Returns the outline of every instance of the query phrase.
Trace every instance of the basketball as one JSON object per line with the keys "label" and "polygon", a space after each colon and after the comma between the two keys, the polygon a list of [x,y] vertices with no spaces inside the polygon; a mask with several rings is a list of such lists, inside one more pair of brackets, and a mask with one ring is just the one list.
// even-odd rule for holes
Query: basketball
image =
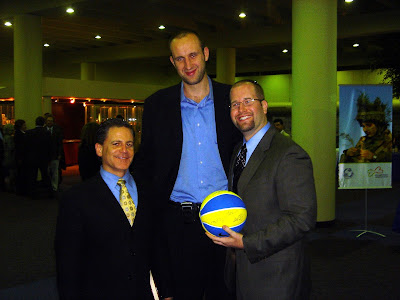
{"label": "basketball", "polygon": [[202,202],[199,213],[202,225],[205,230],[215,236],[230,236],[221,228],[224,224],[234,231],[239,232],[241,231],[245,223],[247,216],[247,211],[244,203],[238,195],[229,191],[216,191],[207,196]]}

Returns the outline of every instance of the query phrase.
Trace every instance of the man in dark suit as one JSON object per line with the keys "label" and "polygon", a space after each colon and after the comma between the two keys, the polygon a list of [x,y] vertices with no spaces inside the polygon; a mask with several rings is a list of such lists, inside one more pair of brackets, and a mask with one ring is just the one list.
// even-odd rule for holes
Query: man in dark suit
{"label": "man in dark suit", "polygon": [[35,123],[36,127],[27,131],[25,135],[23,151],[24,155],[23,163],[26,169],[27,179],[28,195],[34,198],[40,197],[39,189],[37,183],[38,170],[40,170],[41,178],[41,187],[40,191],[44,190],[46,194],[49,194],[51,189],[50,184],[50,179],[48,173],[48,167],[50,159],[51,147],[51,137],[49,132],[44,128],[45,120],[42,116],[36,117]]}
{"label": "man in dark suit", "polygon": [[[268,122],[266,116],[268,104],[264,99],[264,94],[260,84],[245,79],[234,84],[230,92],[231,104],[231,120],[243,134],[243,141],[235,148],[229,174],[229,187],[243,199],[246,206],[248,215],[242,233],[237,233],[224,226],[224,230],[230,233],[229,237],[217,237],[207,234],[216,244],[227,247],[236,254],[236,266],[231,252],[227,254],[226,279],[232,279],[233,271],[236,267],[235,275],[237,299],[251,300],[256,299],[285,299],[290,300],[310,298],[310,272],[304,249],[304,238],[306,233],[312,229],[316,221],[316,199],[311,159],[304,150],[289,138],[282,135]],[[241,163],[241,157],[245,166],[241,174],[237,171]]]}
{"label": "man in dark suit", "polygon": [[63,132],[60,126],[54,124],[54,116],[51,114],[45,114],[45,124],[46,124],[45,128],[50,132],[51,138],[51,154],[49,166],[49,174],[52,188],[54,192],[58,191],[60,180],[60,162],[64,155],[63,144]]}
{"label": "man in dark suit", "polygon": [[199,206],[205,197],[213,191],[227,189],[227,174],[231,154],[234,146],[240,138],[240,132],[234,127],[229,118],[229,92],[230,86],[212,81],[206,74],[205,65],[209,57],[209,49],[203,45],[198,35],[193,32],[181,32],[170,40],[171,62],[182,79],[180,84],[160,90],[146,99],[143,118],[141,147],[133,165],[133,173],[147,184],[148,198],[153,205],[154,210],[164,222],[162,226],[168,239],[168,247],[172,276],[174,283],[174,299],[193,300],[202,299],[205,293],[205,299],[227,299],[228,293],[223,282],[223,274],[225,249],[215,246],[205,235],[198,216]]}
{"label": "man in dark suit", "polygon": [[[97,155],[102,158],[102,166],[99,173],[85,182],[70,189],[63,194],[57,224],[55,244],[56,254],[58,290],[61,299],[154,299],[150,284],[150,269],[160,278],[163,271],[159,264],[163,262],[163,252],[153,246],[153,238],[158,237],[156,228],[152,228],[152,217],[144,197],[128,170],[134,155],[134,143],[132,129],[128,123],[119,119],[109,119],[101,124],[97,132],[97,142],[95,146]],[[164,292],[164,282],[159,282],[158,286],[160,294]]]}

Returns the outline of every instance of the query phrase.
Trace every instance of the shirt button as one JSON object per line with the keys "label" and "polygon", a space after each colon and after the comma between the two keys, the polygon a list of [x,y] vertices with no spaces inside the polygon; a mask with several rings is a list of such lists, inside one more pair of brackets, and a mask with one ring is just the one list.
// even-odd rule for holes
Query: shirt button
{"label": "shirt button", "polygon": [[200,125],[200,123],[197,123],[198,128]]}
{"label": "shirt button", "polygon": [[201,184],[203,184],[203,181],[200,181]]}
{"label": "shirt button", "polygon": [[201,145],[201,142],[199,142],[198,145]]}
{"label": "shirt button", "polygon": [[200,161],[200,165],[201,164],[204,162]]}

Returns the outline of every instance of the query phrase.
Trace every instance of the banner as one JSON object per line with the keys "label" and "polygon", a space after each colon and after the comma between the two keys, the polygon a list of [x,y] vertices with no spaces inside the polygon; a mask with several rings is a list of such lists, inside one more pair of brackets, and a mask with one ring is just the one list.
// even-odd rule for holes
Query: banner
{"label": "banner", "polygon": [[391,188],[392,177],[392,85],[339,85],[339,165],[338,167],[339,189]]}

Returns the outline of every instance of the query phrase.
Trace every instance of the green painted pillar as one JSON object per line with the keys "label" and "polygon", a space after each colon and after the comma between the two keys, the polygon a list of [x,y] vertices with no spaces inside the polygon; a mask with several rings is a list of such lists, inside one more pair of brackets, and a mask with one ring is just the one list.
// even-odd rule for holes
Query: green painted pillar
{"label": "green painted pillar", "polygon": [[88,63],[84,62],[86,63],[81,63],[81,80],[95,80],[96,78],[96,64],[94,63]]}
{"label": "green painted pillar", "polygon": [[14,77],[15,119],[25,119],[28,128],[33,128],[35,125],[35,120],[37,116],[43,115],[42,106],[42,41],[41,18],[37,16],[29,15],[19,15],[14,17]]}
{"label": "green painted pillar", "polygon": [[216,67],[216,81],[227,84],[232,84],[235,82],[236,62],[236,48],[217,48]]}
{"label": "green painted pillar", "polygon": [[45,113],[49,113],[52,114],[52,101],[51,96],[43,96],[42,99],[42,106],[43,116]]}
{"label": "green painted pillar", "polygon": [[336,133],[336,102],[337,84],[336,80],[337,64],[337,0],[293,0],[292,7],[292,95],[292,138],[307,151],[311,157],[314,168],[314,174],[317,194],[318,212],[317,221],[322,223],[335,220],[335,199]]}

